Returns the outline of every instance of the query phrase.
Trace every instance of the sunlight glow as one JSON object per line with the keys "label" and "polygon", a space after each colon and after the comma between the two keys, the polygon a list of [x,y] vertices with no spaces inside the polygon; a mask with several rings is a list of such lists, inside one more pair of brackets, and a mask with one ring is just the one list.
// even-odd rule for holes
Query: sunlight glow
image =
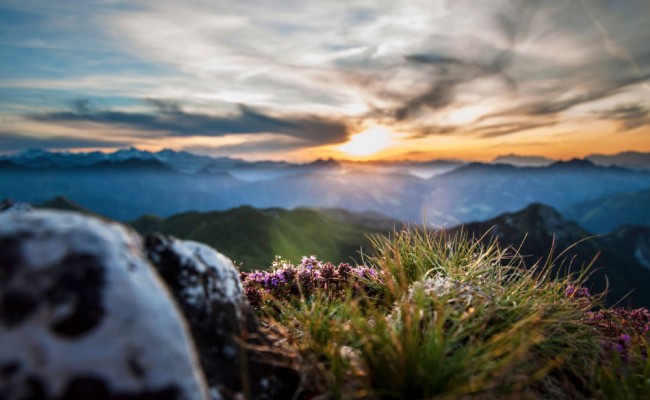
{"label": "sunlight glow", "polygon": [[393,142],[390,131],[386,128],[381,126],[373,126],[366,130],[352,136],[349,141],[340,146],[339,145],[339,150],[351,156],[368,156],[376,153],[390,146]]}
{"label": "sunlight glow", "polygon": [[484,114],[488,111],[485,106],[467,106],[456,108],[448,113],[443,120],[443,124],[456,125],[462,125],[470,123],[475,121],[479,117]]}

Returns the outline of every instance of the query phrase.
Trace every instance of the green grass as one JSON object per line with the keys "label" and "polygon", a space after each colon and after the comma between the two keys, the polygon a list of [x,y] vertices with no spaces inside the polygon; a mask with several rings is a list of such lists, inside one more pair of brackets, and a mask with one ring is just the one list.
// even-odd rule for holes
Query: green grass
{"label": "green grass", "polygon": [[407,229],[388,237],[376,236],[373,241],[375,255],[366,260],[367,265],[382,271],[382,284],[371,293],[349,290],[339,297],[317,292],[277,298],[257,309],[264,324],[283,337],[283,343],[299,355],[303,397],[407,399],[443,398],[642,398],[650,389],[650,364],[642,357],[620,360],[603,350],[604,337],[601,331],[583,321],[587,311],[599,306],[601,296],[579,297],[566,296],[566,288],[571,285],[580,287],[587,277],[586,271],[567,277],[556,276],[551,262],[522,269],[522,260],[513,249],[501,249],[493,242],[471,240],[461,233],[451,239],[438,232]]}

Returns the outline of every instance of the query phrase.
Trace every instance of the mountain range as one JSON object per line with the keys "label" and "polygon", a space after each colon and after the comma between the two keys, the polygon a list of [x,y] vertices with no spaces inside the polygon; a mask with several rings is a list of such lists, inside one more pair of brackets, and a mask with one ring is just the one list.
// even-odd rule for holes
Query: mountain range
{"label": "mountain range", "polygon": [[447,172],[464,164],[463,162],[454,160],[437,160],[420,162],[410,161],[394,161],[390,162],[378,161],[353,161],[326,159],[321,159],[308,163],[293,163],[278,161],[245,161],[240,159],[225,157],[214,157],[199,155],[184,151],[177,152],[169,149],[154,152],[144,151],[132,148],[118,150],[112,153],[94,152],[85,153],[51,152],[39,149],[31,149],[14,154],[0,155],[0,162],[10,163],[29,168],[37,169],[86,167],[99,164],[110,165],[117,165],[127,162],[139,161],[154,165],[160,165],[172,170],[186,174],[227,172],[244,181],[266,180],[289,175],[316,171],[321,172],[329,170],[334,173],[338,172],[342,169],[350,170],[410,174],[423,178],[427,178],[442,173]]}
{"label": "mountain range", "polygon": [[650,169],[650,153],[646,153],[631,151],[610,155],[596,154],[586,157],[586,159],[598,165],[607,166],[616,166],[633,169],[644,170]]}
{"label": "mountain range", "polygon": [[[628,151],[610,155],[600,154],[593,154],[582,158],[599,166],[614,166],[636,170],[650,170],[650,153],[646,153],[633,151]],[[548,166],[558,160],[542,156],[526,156],[514,154],[508,154],[497,157],[491,162],[497,164],[507,164],[517,166],[540,167]]]}
{"label": "mountain range", "polygon": [[396,220],[445,226],[492,218],[503,213],[517,210],[539,201],[560,210],[568,210],[576,204],[622,193],[641,191],[650,188],[650,171],[629,169],[615,166],[604,167],[587,160],[556,162],[544,167],[525,167],[496,163],[465,163],[441,160],[426,162],[355,162],[322,160],[306,164],[292,164],[284,162],[250,162],[227,158],[214,158],[167,150],[155,153],[130,149],[109,153],[51,153],[37,150],[1,157],[0,162],[0,197],[38,204],[59,195],[74,199],[84,207],[116,220],[129,221],[148,213],[166,217],[183,212],[225,210],[246,205],[258,208],[337,208],[357,212],[369,211],[384,214]]}
{"label": "mountain range", "polygon": [[613,230],[622,225],[630,224],[645,225],[650,225],[650,189],[640,191],[619,193],[578,203],[563,210],[563,214],[568,218],[577,222],[591,232],[596,233],[605,233]]}

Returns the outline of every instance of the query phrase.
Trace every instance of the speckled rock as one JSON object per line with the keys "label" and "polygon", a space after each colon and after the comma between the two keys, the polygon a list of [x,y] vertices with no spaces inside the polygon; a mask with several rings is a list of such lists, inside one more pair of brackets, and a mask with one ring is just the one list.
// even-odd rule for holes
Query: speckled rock
{"label": "speckled rock", "polygon": [[140,237],[119,225],[69,212],[34,211],[0,214],[0,399],[207,399],[206,387],[194,348],[181,315],[168,291],[145,256]]}
{"label": "speckled rock", "polygon": [[[277,353],[269,353],[259,349],[272,347],[273,343],[261,330],[252,309],[245,298],[238,272],[229,259],[205,244],[177,239],[158,234],[148,235],[145,241],[149,257],[171,289],[183,311],[190,326],[209,385],[217,388],[227,397],[236,397],[247,391],[256,399],[292,399],[299,382],[299,377],[292,365],[292,360]],[[249,371],[243,376],[244,370]]]}
{"label": "speckled rock", "polygon": [[27,203],[16,202],[11,199],[3,199],[0,203],[0,213],[7,212],[22,212],[31,211],[32,209],[31,205]]}

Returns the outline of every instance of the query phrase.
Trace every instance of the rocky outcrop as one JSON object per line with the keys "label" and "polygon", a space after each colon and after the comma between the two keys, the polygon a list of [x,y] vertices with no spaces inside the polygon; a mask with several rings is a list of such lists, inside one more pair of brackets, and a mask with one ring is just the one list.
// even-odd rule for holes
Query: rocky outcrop
{"label": "rocky outcrop", "polygon": [[[0,398],[5,399],[207,399],[207,391],[194,348],[182,317],[167,289],[147,260],[140,237],[119,225],[69,212],[33,211],[0,213]],[[232,283],[225,284],[224,289],[241,290]],[[186,293],[188,300],[194,294]]]}
{"label": "rocky outcrop", "polygon": [[273,344],[261,330],[256,318],[244,295],[238,272],[230,260],[207,245],[191,241],[185,241],[156,234],[147,237],[145,242],[149,258],[169,286],[189,323],[209,385],[230,398],[239,393],[245,393],[250,397],[258,399],[292,399],[298,387],[299,377],[289,358],[273,350]]}

